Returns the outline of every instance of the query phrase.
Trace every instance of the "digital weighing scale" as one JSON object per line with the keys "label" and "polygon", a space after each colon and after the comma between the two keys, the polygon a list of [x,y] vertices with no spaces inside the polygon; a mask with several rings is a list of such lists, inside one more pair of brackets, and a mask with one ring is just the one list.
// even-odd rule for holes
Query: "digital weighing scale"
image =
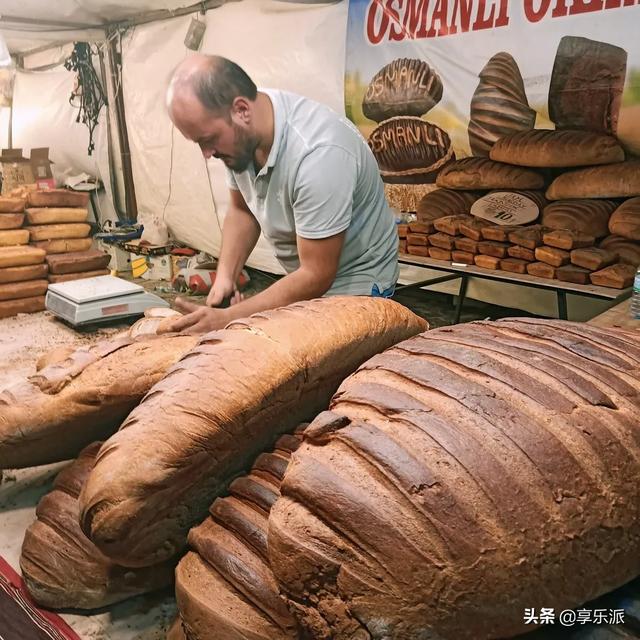
{"label": "digital weighing scale", "polygon": [[148,307],[169,307],[168,302],[153,294],[148,292],[140,285],[109,275],[54,284],[50,284],[46,296],[45,307],[54,314],[74,326],[105,322],[135,316],[141,316]]}

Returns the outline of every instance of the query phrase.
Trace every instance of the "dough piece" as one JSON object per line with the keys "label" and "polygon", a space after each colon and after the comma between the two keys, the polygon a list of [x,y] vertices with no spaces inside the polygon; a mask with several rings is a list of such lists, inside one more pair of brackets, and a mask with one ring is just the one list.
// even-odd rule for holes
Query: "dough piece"
{"label": "dough piece", "polygon": [[35,602],[44,607],[52,609],[92,609],[101,608],[136,595],[164,588],[173,582],[174,562],[167,562],[160,565],[139,569],[134,569],[118,566],[103,555],[83,534],[78,523],[78,495],[93,465],[101,443],[97,441],[79,453],[79,458],[57,476],[52,491],[41,499],[36,510],[37,519],[26,531],[20,559],[20,564],[25,585]]}
{"label": "dough piece", "polygon": [[530,275],[542,278],[551,279],[555,279],[557,269],[553,266],[549,264],[542,262],[532,262],[527,267],[527,273]]}
{"label": "dough piece", "polygon": [[[182,551],[189,528],[202,520],[211,501],[223,491],[229,481],[281,434],[322,409],[344,378],[372,355],[428,327],[426,322],[398,303],[383,298],[332,296],[260,313],[203,336],[198,345],[179,361],[162,381],[155,385],[136,409],[131,412],[119,431],[106,442],[81,496],[81,527],[102,552],[123,565],[142,566],[158,563]],[[131,464],[136,459],[144,460],[144,465]]]}
{"label": "dough piece", "polygon": [[535,249],[535,254],[536,260],[558,267],[562,266],[570,262],[570,253],[560,249],[544,246],[542,246]]}
{"label": "dough piece", "polygon": [[[151,336],[135,339],[124,337],[77,349],[65,360],[41,369],[37,374],[15,384],[0,392],[0,468],[21,468],[65,460],[76,456],[81,449],[95,440],[107,437],[115,431],[123,420],[155,383],[162,379],[170,366],[197,343],[198,338],[193,336],[170,335],[161,337]],[[44,309],[44,297],[24,299],[41,301],[40,309]]]}
{"label": "dough piece", "polygon": [[503,137],[494,144],[490,152],[490,158],[495,161],[528,167],[553,167],[558,168],[615,163],[622,162],[625,158],[624,151],[615,137],[590,131],[546,130],[537,129],[515,133]]}
{"label": "dough piece", "polygon": [[607,267],[591,274],[590,278],[592,284],[600,286],[616,288],[617,289],[625,289],[633,285],[636,272],[636,268],[629,264],[619,263]]}
{"label": "dough piece", "polygon": [[566,172],[557,177],[551,184],[546,193],[547,199],[554,200],[592,198],[624,198],[640,196],[640,160],[635,159],[614,164],[591,167]]}
{"label": "dough piece", "polygon": [[372,358],[343,383],[328,412],[317,417],[307,429],[304,443],[294,454],[269,517],[268,553],[280,589],[303,627],[300,638],[436,638],[466,640],[513,637],[530,630],[522,610],[552,601],[556,610],[572,609],[635,578],[640,572],[640,444],[637,418],[640,413],[640,332],[593,328],[583,323],[517,318],[500,321],[464,323],[432,330]]}
{"label": "dough piece", "polygon": [[533,170],[493,161],[487,158],[465,158],[457,161],[450,162],[439,174],[436,182],[438,186],[450,189],[472,190],[483,189],[541,189],[544,185],[544,180],[541,174]]}
{"label": "dough piece", "polygon": [[618,260],[618,256],[617,252],[599,248],[592,247],[572,250],[570,255],[572,264],[592,271],[596,271],[612,264]]}
{"label": "dough piece", "polygon": [[543,233],[543,240],[546,245],[565,250],[571,250],[580,248],[594,246],[596,237],[579,232],[563,229],[557,229]]}
{"label": "dough piece", "polygon": [[44,208],[31,208],[26,210],[27,217],[29,225],[36,225],[60,223],[79,223],[86,222],[88,215],[87,209],[79,208],[46,207]]}

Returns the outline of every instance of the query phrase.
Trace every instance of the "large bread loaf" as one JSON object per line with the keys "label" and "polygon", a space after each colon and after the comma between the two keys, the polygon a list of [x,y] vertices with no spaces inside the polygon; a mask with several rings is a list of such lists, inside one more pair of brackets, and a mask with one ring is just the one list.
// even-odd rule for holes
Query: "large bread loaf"
{"label": "large bread loaf", "polygon": [[89,235],[91,228],[89,224],[83,223],[66,223],[62,224],[52,224],[29,226],[25,227],[30,232],[31,241],[41,241],[57,239],[64,239],[85,238]]}
{"label": "large bread loaf", "polygon": [[20,282],[38,279],[46,278],[48,272],[48,268],[46,264],[38,264],[34,265],[30,265],[13,267],[8,267],[0,268],[0,283]]}
{"label": "large bread loaf", "polygon": [[625,201],[613,213],[609,221],[609,230],[611,234],[621,236],[633,241],[640,241],[640,197],[636,197]]}
{"label": "large bread loaf", "polygon": [[39,248],[28,246],[20,246],[18,247],[0,247],[0,268],[23,266],[44,263],[46,252]]}
{"label": "large bread loaf", "polygon": [[308,426],[302,446],[294,453],[269,519],[268,554],[279,585],[306,632],[313,638],[371,638],[463,640],[506,638],[531,629],[522,615],[526,607],[538,611],[552,601],[556,611],[574,608],[633,579],[640,571],[640,333],[602,329],[575,323],[520,318],[506,321],[463,324],[427,332],[372,358],[340,386],[328,411]]}
{"label": "large bread loaf", "polygon": [[483,194],[471,191],[458,191],[440,188],[426,194],[419,202],[417,208],[417,216],[420,221],[427,222],[432,222],[437,219],[445,216],[469,214],[472,204]]}
{"label": "large bread loaf", "polygon": [[[300,422],[323,409],[341,381],[370,356],[427,327],[427,323],[397,303],[379,298],[337,296],[295,304],[231,323],[226,329],[209,333],[149,393],[116,434],[105,443],[81,496],[81,527],[105,554],[125,565],[142,566],[156,563],[179,552],[184,546],[189,528],[202,520],[211,501],[224,490],[226,484],[258,454],[272,444],[280,432],[292,429]],[[131,460],[144,460],[144,465],[132,465]]]}
{"label": "large bread loaf", "polygon": [[615,137],[587,131],[570,131],[542,130],[538,129],[516,133],[503,137],[494,144],[490,152],[490,159],[497,161],[529,167],[569,167],[623,162],[625,156],[624,151]]}
{"label": "large bread loaf", "polygon": [[197,343],[197,338],[190,336],[167,335],[163,336],[147,336],[138,339],[124,337],[75,350],[67,359],[44,368],[36,374],[0,392],[0,468],[18,468],[50,463],[74,457],[87,444],[111,435],[152,386],[164,376],[168,368]]}
{"label": "large bread loaf", "polygon": [[21,227],[24,221],[24,213],[0,213],[0,230],[17,229]]}
{"label": "large bread loaf", "polygon": [[628,239],[620,236],[610,235],[605,238],[600,242],[599,247],[616,253],[620,262],[630,264],[636,266],[640,266],[640,243]]}
{"label": "large bread loaf", "polygon": [[63,189],[51,189],[51,190],[29,191],[27,198],[27,207],[82,207],[86,208],[89,202],[89,194],[86,192],[80,192]]}
{"label": "large bread loaf", "polygon": [[581,199],[575,200],[560,201],[552,203],[543,209],[542,220],[542,225],[550,229],[563,229],[577,232],[598,238],[608,235],[609,218],[618,205],[615,201],[607,200],[596,200]]}
{"label": "large bread loaf", "polygon": [[540,174],[533,170],[520,167],[512,166],[485,158],[464,158],[449,163],[439,173],[436,182],[438,186],[450,189],[473,190],[505,189],[509,190],[520,189],[541,189],[544,185],[544,179]]}
{"label": "large bread loaf", "polygon": [[[30,297],[4,301],[0,302],[0,318],[2,318],[14,316],[20,313],[32,313],[44,310],[45,308],[45,296],[33,296],[35,297]],[[2,428],[1,405],[1,397],[0,400],[0,432]]]}
{"label": "large bread loaf", "polygon": [[624,198],[636,196],[640,196],[640,160],[635,159],[614,164],[585,168],[566,172],[557,177],[551,184],[547,190],[546,195],[548,199],[553,200],[588,198]]}
{"label": "large bread loaf", "polygon": [[23,198],[13,197],[6,197],[2,196],[4,197],[0,197],[0,213],[19,213],[23,211],[25,207],[25,201]]}
{"label": "large bread loaf", "polygon": [[0,231],[0,247],[22,245],[28,244],[29,240],[29,231],[25,229],[13,229],[11,230],[4,230]]}
{"label": "large bread loaf", "polygon": [[41,296],[46,293],[48,286],[48,282],[45,278],[38,280],[34,280],[18,282],[12,282],[0,284],[0,301],[12,300],[37,296]]}
{"label": "large bread loaf", "polygon": [[30,208],[26,210],[27,217],[29,225],[36,225],[60,223],[80,223],[86,221],[88,214],[87,209],[80,208],[60,207],[46,207],[44,208]]}
{"label": "large bread loaf", "polygon": [[514,132],[531,129],[535,123],[536,113],[529,106],[524,87],[524,83],[518,65],[509,53],[499,52],[490,59],[479,74],[480,81],[472,97],[468,130],[469,141],[472,154],[476,156],[488,156],[491,148],[496,141],[503,136]]}
{"label": "large bread loaf", "polygon": [[50,273],[55,274],[64,274],[103,269],[107,267],[111,259],[110,255],[98,250],[90,250],[83,252],[72,252],[64,254],[55,254],[46,257],[46,261],[49,266]]}
{"label": "large bread loaf", "polygon": [[300,428],[295,435],[285,435],[278,439],[274,453],[260,455],[250,473],[233,481],[229,488],[230,496],[217,499],[210,508],[210,514],[203,523],[190,531],[188,540],[192,551],[181,560],[176,570],[176,594],[182,627],[191,640],[211,640],[215,628],[215,640],[235,640],[248,637],[254,640],[294,640],[299,637],[296,621],[278,592],[278,587],[269,565],[267,545],[268,514],[279,495],[280,484],[291,454],[301,444]]}
{"label": "large bread loaf", "polygon": [[41,499],[36,510],[37,519],[26,531],[20,559],[20,565],[24,582],[31,596],[39,605],[52,609],[72,608],[77,609],[91,609],[100,608],[139,594],[161,589],[173,582],[174,563],[167,562],[160,565],[138,569],[125,568],[117,565],[102,554],[84,535],[79,527],[78,497],[82,487],[93,465],[101,443],[96,442],[84,449],[76,460],[56,477],[52,491]]}
{"label": "large bread loaf", "polygon": [[47,255],[71,252],[82,252],[90,249],[92,245],[92,238],[75,238],[73,239],[61,238],[59,239],[47,240],[32,242],[33,246],[44,250]]}

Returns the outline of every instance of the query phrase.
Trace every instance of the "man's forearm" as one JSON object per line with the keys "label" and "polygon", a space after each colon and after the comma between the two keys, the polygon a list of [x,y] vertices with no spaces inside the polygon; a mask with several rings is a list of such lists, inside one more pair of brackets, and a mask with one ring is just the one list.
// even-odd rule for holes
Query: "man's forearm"
{"label": "man's forearm", "polygon": [[259,239],[260,229],[254,217],[249,213],[232,206],[227,213],[223,224],[222,245],[217,270],[220,275],[236,282],[240,273],[250,254]]}
{"label": "man's forearm", "polygon": [[282,278],[263,291],[243,301],[224,310],[229,321],[246,317],[254,313],[291,304],[300,301],[320,297],[326,293],[330,287],[332,283],[319,281],[316,275],[303,267]]}

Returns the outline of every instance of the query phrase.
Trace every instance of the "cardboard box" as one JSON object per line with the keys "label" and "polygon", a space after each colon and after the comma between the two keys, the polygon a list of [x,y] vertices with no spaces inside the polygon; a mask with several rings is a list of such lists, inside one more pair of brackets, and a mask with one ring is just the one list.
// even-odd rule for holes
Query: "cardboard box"
{"label": "cardboard box", "polygon": [[168,281],[172,280],[173,274],[173,263],[172,256],[168,255],[161,256],[146,256],[147,264],[147,270],[142,274],[141,278],[152,280],[164,280]]}
{"label": "cardboard box", "polygon": [[56,187],[51,168],[52,163],[48,156],[49,152],[49,147],[42,148],[32,148],[30,160],[33,176],[38,189],[52,189]]}
{"label": "cardboard box", "polygon": [[101,240],[97,240],[97,248],[111,255],[111,260],[109,264],[109,268],[116,271],[118,274],[131,273],[131,254],[120,247],[118,245],[107,243]]}
{"label": "cardboard box", "polygon": [[13,190],[21,186],[34,183],[34,178],[32,166],[30,160],[22,156],[22,149],[3,149],[0,155],[0,168],[2,172],[2,195],[7,195]]}

